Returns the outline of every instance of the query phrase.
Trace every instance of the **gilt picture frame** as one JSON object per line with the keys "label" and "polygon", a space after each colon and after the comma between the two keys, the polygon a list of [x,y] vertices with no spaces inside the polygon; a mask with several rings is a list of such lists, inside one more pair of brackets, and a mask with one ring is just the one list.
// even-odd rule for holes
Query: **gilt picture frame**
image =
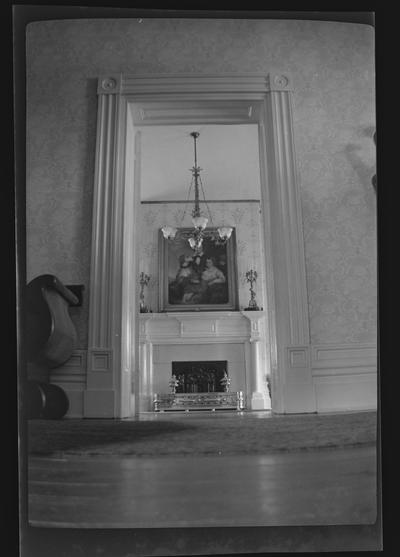
{"label": "gilt picture frame", "polygon": [[238,294],[235,228],[227,242],[215,243],[211,236],[217,234],[217,228],[206,229],[201,254],[195,257],[187,239],[192,229],[188,228],[179,228],[177,234],[174,239],[165,239],[160,229],[159,234],[159,312],[206,311],[230,311],[238,309]]}

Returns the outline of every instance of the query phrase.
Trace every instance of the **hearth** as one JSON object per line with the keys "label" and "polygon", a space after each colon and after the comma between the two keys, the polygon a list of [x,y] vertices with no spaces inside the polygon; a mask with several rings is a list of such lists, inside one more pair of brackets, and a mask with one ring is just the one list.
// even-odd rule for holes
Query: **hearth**
{"label": "hearth", "polygon": [[206,393],[223,392],[224,388],[221,383],[224,373],[228,371],[227,367],[228,363],[225,359],[218,361],[186,361],[172,362],[172,374],[176,376],[179,384],[176,388],[176,393]]}

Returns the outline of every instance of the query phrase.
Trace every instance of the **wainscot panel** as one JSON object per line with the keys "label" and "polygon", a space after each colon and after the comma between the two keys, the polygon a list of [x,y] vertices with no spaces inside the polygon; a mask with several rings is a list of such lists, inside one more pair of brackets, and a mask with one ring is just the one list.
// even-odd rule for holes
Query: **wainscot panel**
{"label": "wainscot panel", "polygon": [[357,344],[317,345],[312,347],[312,372],[316,396],[318,412],[364,410],[377,409],[377,349],[375,344]]}

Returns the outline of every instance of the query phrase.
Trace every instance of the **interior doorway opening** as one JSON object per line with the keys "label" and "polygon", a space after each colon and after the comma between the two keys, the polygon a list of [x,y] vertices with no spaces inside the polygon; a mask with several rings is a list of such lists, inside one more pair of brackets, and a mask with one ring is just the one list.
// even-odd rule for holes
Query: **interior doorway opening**
{"label": "interior doorway opening", "polygon": [[[179,269],[161,269],[162,261],[160,257],[160,231],[163,226],[192,227],[191,217],[194,200],[190,167],[193,162],[193,142],[191,136],[194,130],[199,133],[197,148],[198,162],[201,168],[204,197],[199,200],[201,209],[214,227],[233,227],[235,246],[235,265],[237,276],[235,298],[237,302],[234,311],[242,311],[248,307],[251,299],[250,285],[246,278],[247,272],[254,271],[257,275],[257,284],[253,285],[259,308],[267,310],[263,217],[261,209],[261,187],[259,126],[255,123],[212,123],[195,122],[190,124],[148,125],[137,125],[136,142],[140,144],[140,179],[139,272],[136,288],[142,288],[141,304],[147,313],[157,314],[164,311],[160,300],[161,280],[168,281],[169,286],[175,284]],[[152,391],[151,384],[163,382],[153,375],[161,373],[156,366],[153,373],[142,374],[139,384],[133,385],[133,393],[139,389],[140,400],[134,405],[141,411],[151,411],[151,401],[157,393],[161,395],[169,390],[165,380],[164,391]],[[257,356],[263,368],[263,389],[269,394],[267,382],[270,372],[268,348],[266,340],[268,334],[266,331]],[[186,391],[180,389],[176,392],[199,392],[199,388],[219,390],[199,380],[199,384],[184,383]],[[232,380],[239,390],[244,390],[247,383],[249,391],[252,382],[248,376],[249,372],[243,368],[241,379]],[[226,276],[226,262],[219,257],[213,264]],[[193,252],[188,245],[180,247],[183,251],[177,255],[190,257]],[[149,356],[143,366],[149,367]],[[143,276],[147,282],[143,290]],[[146,352],[145,347],[141,344],[141,351]],[[189,309],[199,311],[199,307]],[[248,397],[250,407],[251,392]]]}
{"label": "interior doorway opening", "polygon": [[[295,159],[291,92],[292,84],[290,76],[273,72],[267,75],[127,75],[115,74],[100,77],[98,81],[99,97],[93,211],[87,379],[84,395],[84,416],[89,417],[126,417],[139,414],[140,390],[139,331],[142,325],[138,309],[140,296],[138,287],[140,238],[141,184],[140,128],[145,126],[188,125],[191,132],[199,125],[214,124],[256,124],[258,133],[261,191],[261,213],[265,254],[264,261],[265,285],[267,366],[270,374],[275,413],[314,412],[317,408],[310,362],[310,341],[301,210]],[[255,361],[259,360],[259,334],[255,328],[256,337],[246,356]],[[252,386],[256,394],[264,378],[258,374]],[[133,382],[134,388],[133,400],[131,387]]]}

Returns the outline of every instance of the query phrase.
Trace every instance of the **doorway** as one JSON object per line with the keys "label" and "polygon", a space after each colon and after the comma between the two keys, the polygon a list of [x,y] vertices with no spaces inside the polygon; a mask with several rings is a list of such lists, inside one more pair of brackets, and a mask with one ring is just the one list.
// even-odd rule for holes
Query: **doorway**
{"label": "doorway", "polygon": [[[256,123],[258,128],[262,211],[265,260],[270,263],[264,268],[266,281],[268,364],[272,389],[273,412],[315,412],[315,398],[309,361],[309,332],[304,253],[300,204],[297,185],[291,107],[291,82],[287,75],[271,74],[267,76],[110,76],[99,79],[99,108],[93,224],[87,387],[84,396],[85,415],[122,417],[131,415],[130,386],[134,385],[134,414],[138,415],[139,377],[138,337],[139,333],[137,276],[139,271],[138,229],[140,202],[140,142],[136,140],[139,126],[186,124],[191,125]],[[291,371],[291,366],[296,368],[296,376]]]}

